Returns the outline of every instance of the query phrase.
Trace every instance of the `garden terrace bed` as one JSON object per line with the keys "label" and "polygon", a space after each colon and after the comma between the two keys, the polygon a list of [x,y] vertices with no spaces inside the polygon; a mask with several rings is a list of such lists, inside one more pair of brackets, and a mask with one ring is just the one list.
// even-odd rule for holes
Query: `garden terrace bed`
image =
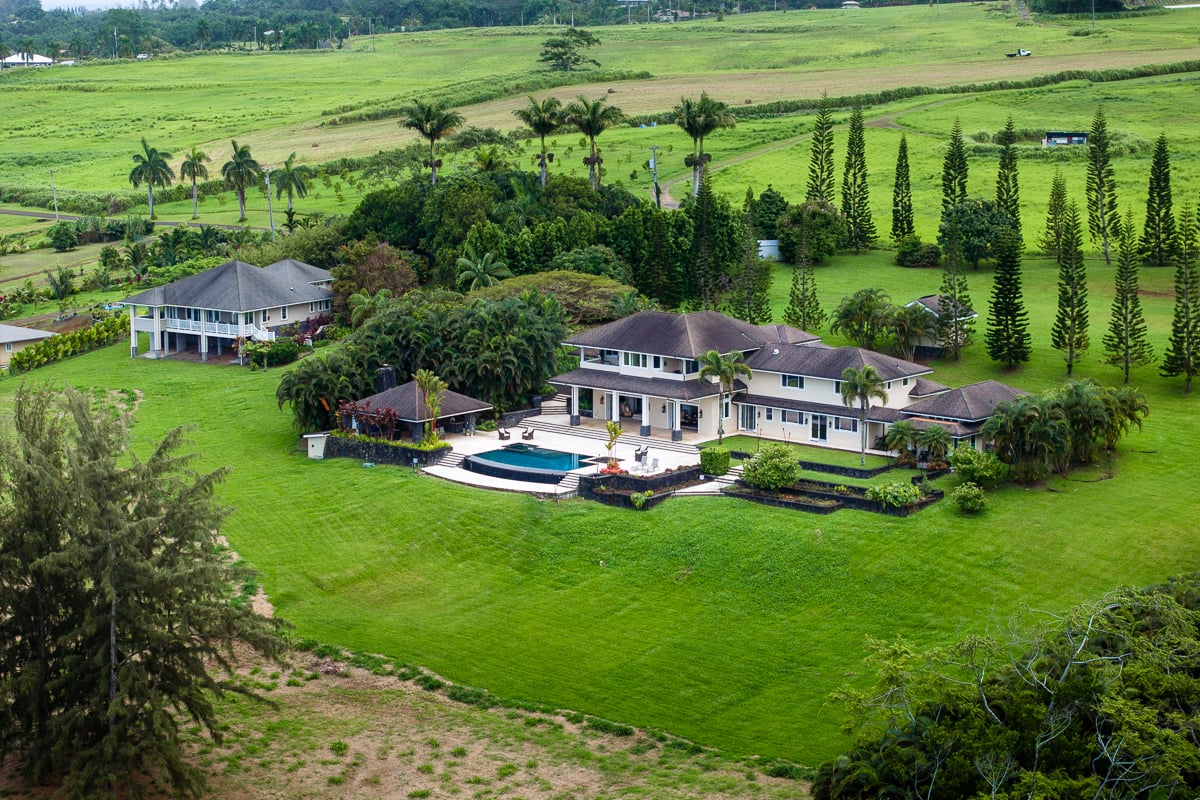
{"label": "garden terrace bed", "polygon": [[414,460],[421,466],[430,466],[438,464],[453,449],[449,444],[435,449],[418,448],[407,446],[402,443],[391,443],[375,440],[367,440],[331,434],[326,441],[324,458],[350,458],[372,463],[411,466]]}
{"label": "garden terrace bed", "polygon": [[699,464],[675,469],[649,476],[640,476],[629,474],[606,474],[581,476],[577,493],[580,497],[611,505],[635,509],[631,496],[636,493],[651,493],[646,497],[641,510],[649,509],[671,496],[674,489],[701,482],[701,469]]}
{"label": "garden terrace bed", "polygon": [[673,495],[673,491],[665,491],[652,494],[645,497],[640,508],[634,504],[632,496],[638,492],[627,490],[617,490],[603,485],[585,493],[582,489],[578,492],[580,497],[607,505],[638,510],[648,510],[661,503]]}
{"label": "garden terrace bed", "polygon": [[751,487],[740,480],[724,490],[727,494],[761,503],[783,507],[791,507],[815,513],[829,513],[842,507],[894,516],[906,517],[943,498],[945,492],[935,489],[912,505],[896,507],[866,497],[866,488],[854,486],[842,486],[843,491],[834,491],[838,484],[821,481],[802,479],[784,492],[772,492]]}
{"label": "garden terrace bed", "polygon": [[[851,467],[811,461],[801,459],[797,461],[802,469],[853,478],[868,479],[876,477],[897,467],[895,462],[872,468]],[[733,450],[729,453],[732,459],[742,461],[750,459],[755,454],[739,450]]]}

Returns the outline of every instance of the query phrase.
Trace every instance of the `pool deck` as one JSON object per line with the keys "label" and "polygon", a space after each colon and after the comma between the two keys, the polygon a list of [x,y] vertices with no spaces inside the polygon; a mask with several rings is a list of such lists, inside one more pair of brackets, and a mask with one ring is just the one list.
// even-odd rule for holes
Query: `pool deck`
{"label": "pool deck", "polygon": [[[474,435],[448,434],[445,438],[453,447],[451,458],[453,466],[436,465],[423,468],[421,472],[452,482],[495,490],[527,493],[548,497],[573,496],[577,482],[572,476],[598,474],[603,464],[590,464],[568,472],[568,478],[559,484],[534,483],[490,477],[469,471],[457,466],[463,457],[498,449],[511,444],[525,444],[597,458],[607,458],[606,440],[572,432],[561,424],[563,415],[548,414],[528,419],[531,424],[541,423],[554,429],[536,429],[532,440],[521,439],[522,427],[510,428],[511,440],[500,440],[496,431],[477,431]],[[640,475],[633,451],[648,445],[648,463],[658,460],[657,472],[699,463],[698,449],[666,441],[658,442],[628,434],[620,438],[613,450],[613,455],[625,469]]]}

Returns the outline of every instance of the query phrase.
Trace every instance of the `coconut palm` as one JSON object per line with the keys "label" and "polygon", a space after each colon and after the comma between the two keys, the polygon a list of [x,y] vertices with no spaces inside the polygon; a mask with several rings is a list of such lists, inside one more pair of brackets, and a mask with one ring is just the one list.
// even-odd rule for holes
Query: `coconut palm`
{"label": "coconut palm", "polygon": [[860,412],[859,425],[861,437],[860,465],[865,467],[865,453],[867,445],[867,419],[871,398],[878,398],[882,404],[888,401],[884,380],[872,365],[865,365],[861,368],[847,367],[841,375],[841,395],[843,403],[847,408],[854,408],[855,404],[859,405]]}
{"label": "coconut palm", "polygon": [[591,102],[584,95],[579,95],[576,100],[568,104],[565,109],[565,117],[566,123],[577,128],[588,139],[590,146],[590,156],[584,159],[584,163],[589,166],[589,178],[593,189],[598,191],[600,186],[602,159],[599,155],[596,146],[596,140],[604,131],[624,121],[624,115],[619,107],[605,105],[607,98],[602,96]]}
{"label": "coconut palm", "polygon": [[165,188],[174,180],[175,174],[168,162],[172,157],[171,153],[151,147],[143,136],[141,140],[143,151],[132,156],[135,166],[129,176],[129,180],[136,189],[144,182],[147,186],[150,218],[155,219],[153,196],[153,188],[157,185]]}
{"label": "coconut palm", "polygon": [[944,463],[946,456],[953,444],[953,440],[948,430],[941,425],[931,424],[917,435],[916,442],[918,448],[926,453],[926,461],[931,464],[937,462]]}
{"label": "coconut palm", "polygon": [[193,146],[190,152],[185,156],[180,169],[180,178],[190,179],[192,183],[193,215],[192,219],[198,219],[198,201],[197,182],[202,179],[206,179],[210,176],[204,163],[211,160],[207,154]]}
{"label": "coconut palm", "polygon": [[547,164],[553,161],[553,154],[547,152],[546,137],[558,131],[564,125],[564,118],[561,101],[554,97],[549,97],[539,103],[530,95],[528,106],[514,110],[514,115],[539,137],[541,145],[539,157],[540,173],[540,182],[543,189],[547,184]]}
{"label": "coconut palm", "polygon": [[457,260],[457,285],[460,290],[469,291],[492,286],[499,283],[501,279],[513,277],[505,262],[496,259],[494,253],[489,251],[481,256],[477,255],[474,245],[467,245],[465,249],[465,255]]}
{"label": "coconut palm", "polygon": [[430,157],[425,163],[431,170],[431,185],[436,185],[437,171],[442,162],[436,158],[436,147],[437,141],[448,135],[464,123],[464,119],[461,114],[445,109],[440,103],[426,103],[419,100],[403,109],[403,117],[400,122],[402,126],[417,131],[420,136],[429,142],[430,150]]}
{"label": "coconut palm", "polygon": [[918,432],[913,422],[909,420],[904,419],[894,422],[885,432],[883,442],[886,449],[899,453],[898,461],[909,461],[912,457],[911,450],[914,442],[917,438]]}
{"label": "coconut palm", "polygon": [[240,145],[232,139],[233,157],[221,167],[221,174],[227,185],[235,189],[238,197],[240,214],[238,222],[244,222],[247,218],[245,192],[247,186],[255,183],[263,176],[263,171],[260,165],[252,156],[248,145]]}
{"label": "coconut palm", "polygon": [[296,152],[292,152],[279,169],[275,173],[277,178],[276,191],[276,198],[279,199],[285,191],[287,195],[287,212],[293,212],[293,195],[302,199],[306,196],[308,190],[306,181],[312,177],[312,171],[309,167],[295,164]]}
{"label": "coconut palm", "polygon": [[710,350],[697,359],[700,366],[699,379],[717,378],[721,388],[721,394],[718,398],[718,445],[723,441],[724,394],[732,394],[734,382],[739,375],[752,378],[752,370],[742,362],[742,354],[736,351],[726,356],[715,350]]}
{"label": "coconut palm", "polygon": [[703,91],[699,99],[681,98],[681,103],[672,110],[675,124],[693,139],[693,153],[685,159],[685,163],[693,168],[693,196],[698,195],[704,165],[712,158],[704,153],[704,138],[720,128],[730,128],[736,126],[736,119],[725,103],[712,99]]}

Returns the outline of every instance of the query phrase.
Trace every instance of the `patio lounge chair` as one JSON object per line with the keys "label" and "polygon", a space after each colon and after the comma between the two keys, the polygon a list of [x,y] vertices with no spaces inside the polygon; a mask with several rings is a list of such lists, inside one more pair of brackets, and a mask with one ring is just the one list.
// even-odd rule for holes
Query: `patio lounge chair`
{"label": "patio lounge chair", "polygon": [[497,428],[498,439],[503,440],[508,440],[511,438],[511,434],[508,430],[501,428]]}
{"label": "patio lounge chair", "polygon": [[522,432],[521,437],[524,440],[532,440],[534,437],[535,429],[527,428]]}
{"label": "patio lounge chair", "polygon": [[656,472],[659,468],[659,458],[654,458],[651,462],[649,469],[650,472]]}

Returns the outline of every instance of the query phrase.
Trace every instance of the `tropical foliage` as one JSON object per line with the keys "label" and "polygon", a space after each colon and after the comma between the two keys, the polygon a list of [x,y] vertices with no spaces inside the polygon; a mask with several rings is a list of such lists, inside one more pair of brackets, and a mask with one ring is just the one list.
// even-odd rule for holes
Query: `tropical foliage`
{"label": "tropical foliage", "polygon": [[865,365],[860,368],[848,367],[842,372],[840,392],[843,404],[849,409],[853,409],[856,403],[859,407],[859,425],[861,446],[860,453],[860,465],[865,466],[865,457],[867,445],[867,421],[871,400],[876,398],[882,403],[887,403],[886,383],[873,366]]}
{"label": "tropical foliage", "polygon": [[9,371],[15,374],[28,371],[67,358],[107,346],[128,335],[129,329],[128,319],[118,313],[97,321],[90,326],[47,338],[13,353],[9,365]]}
{"label": "tropical foliage", "polygon": [[718,422],[718,446],[723,442],[724,424],[723,402],[725,395],[731,395],[738,376],[752,377],[752,371],[742,360],[742,354],[737,351],[724,355],[715,350],[710,350],[697,359],[700,368],[698,377],[702,380],[715,379],[720,386],[722,395],[719,399]]}

